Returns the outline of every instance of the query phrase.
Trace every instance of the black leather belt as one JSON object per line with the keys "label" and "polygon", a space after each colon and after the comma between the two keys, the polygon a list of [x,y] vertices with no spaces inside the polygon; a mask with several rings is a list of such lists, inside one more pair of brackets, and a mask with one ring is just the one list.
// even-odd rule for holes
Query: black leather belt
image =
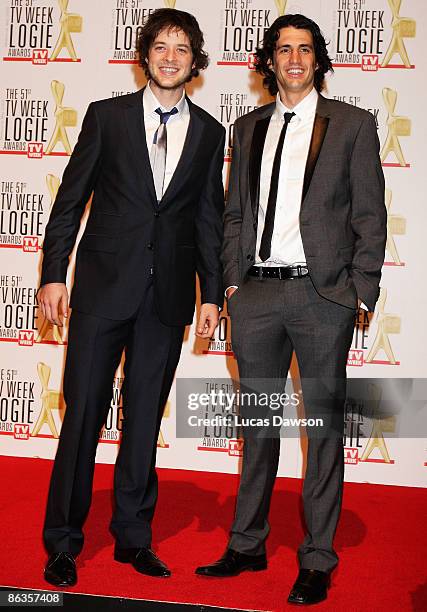
{"label": "black leather belt", "polygon": [[309,275],[309,269],[305,266],[298,265],[296,266],[274,267],[264,266],[253,266],[248,270],[248,275],[260,278],[274,278],[283,280],[288,279],[302,278]]}

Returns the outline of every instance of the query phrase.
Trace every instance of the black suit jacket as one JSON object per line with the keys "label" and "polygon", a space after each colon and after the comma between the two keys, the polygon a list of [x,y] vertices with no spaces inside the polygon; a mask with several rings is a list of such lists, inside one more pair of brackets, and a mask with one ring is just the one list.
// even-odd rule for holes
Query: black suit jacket
{"label": "black suit jacket", "polygon": [[[300,232],[311,278],[319,294],[332,301],[356,309],[358,297],[373,311],[379,293],[379,284],[385,251],[387,215],[384,200],[384,178],[379,155],[379,143],[374,118],[369,112],[338,101],[327,99],[320,95],[318,102],[310,146],[305,171],[300,216]],[[255,259],[259,198],[259,184],[263,149],[268,126],[275,107],[273,103],[257,109],[237,120],[234,127],[234,144],[227,206],[225,212],[224,242],[222,252],[225,286],[238,285],[244,280]]]}
{"label": "black suit jacket", "polygon": [[90,314],[120,320],[130,317],[138,307],[150,268],[154,265],[154,288],[156,305],[160,319],[167,325],[183,325],[191,323],[194,315],[196,270],[200,281],[202,303],[223,304],[223,291],[220,252],[222,233],[223,194],[222,175],[225,130],[214,118],[189,100],[190,122],[181,157],[174,174],[161,202],[157,203],[145,135],[142,89],[134,94],[95,102],[89,105],[78,140],[68,164],[46,229],[41,283],[65,282],[69,256],[74,246],[84,208],[93,190],[92,205],[86,228],[77,251],[75,278],[70,307]]}

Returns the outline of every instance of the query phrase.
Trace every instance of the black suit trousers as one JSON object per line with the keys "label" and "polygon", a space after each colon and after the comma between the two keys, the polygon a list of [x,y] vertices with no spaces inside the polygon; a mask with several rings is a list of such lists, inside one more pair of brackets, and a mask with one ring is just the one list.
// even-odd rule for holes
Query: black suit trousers
{"label": "black suit trousers", "polygon": [[167,400],[180,354],[184,330],[183,326],[166,326],[160,321],[154,305],[153,284],[149,279],[139,307],[132,317],[125,320],[106,319],[73,310],[70,320],[69,338],[63,385],[66,409],[50,484],[44,530],[44,542],[49,553],[64,551],[77,555],[81,550],[84,542],[83,525],[90,507],[96,450],[100,431],[107,417],[112,395],[114,375],[125,349],[123,395],[123,419],[122,438],[115,467],[114,482],[115,507],[111,524],[111,529],[120,547],[149,547],[151,542],[151,523],[157,499],[157,478],[155,468],[157,441],[163,409]]}

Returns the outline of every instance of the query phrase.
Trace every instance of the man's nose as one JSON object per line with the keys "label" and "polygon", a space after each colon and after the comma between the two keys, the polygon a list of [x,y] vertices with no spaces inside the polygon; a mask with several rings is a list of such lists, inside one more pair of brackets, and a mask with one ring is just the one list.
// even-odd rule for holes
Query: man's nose
{"label": "man's nose", "polygon": [[172,48],[168,48],[166,51],[166,57],[167,61],[171,61],[171,62],[175,60],[176,56],[175,50]]}
{"label": "man's nose", "polygon": [[300,61],[301,55],[299,50],[297,49],[293,49],[292,51],[291,49],[290,61],[293,63],[300,63]]}

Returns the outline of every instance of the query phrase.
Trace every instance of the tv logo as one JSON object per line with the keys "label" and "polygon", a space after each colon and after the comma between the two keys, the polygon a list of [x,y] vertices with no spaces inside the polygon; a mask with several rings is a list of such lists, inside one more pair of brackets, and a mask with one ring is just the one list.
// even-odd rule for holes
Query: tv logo
{"label": "tv logo", "polygon": [[15,424],[14,427],[14,437],[15,439],[28,440],[30,435],[29,430],[29,425],[27,424]]}
{"label": "tv logo", "polygon": [[23,251],[26,252],[32,252],[34,253],[38,252],[39,248],[39,241],[38,237],[30,236],[24,236],[23,239]]}
{"label": "tv logo", "polygon": [[30,158],[34,158],[39,159],[43,157],[43,143],[31,142],[28,143],[27,152],[27,157]]}
{"label": "tv logo", "polygon": [[354,349],[349,351],[348,356],[347,362],[347,366],[354,366],[359,367],[363,366],[364,362],[364,354],[362,350],[354,350]]}
{"label": "tv logo", "polygon": [[363,71],[370,71],[374,72],[378,71],[379,67],[379,59],[378,55],[363,55],[362,58],[362,62],[361,66]]}
{"label": "tv logo", "polygon": [[357,465],[359,461],[358,449],[356,448],[344,448],[344,463],[347,464]]}
{"label": "tv logo", "polygon": [[33,346],[34,342],[34,332],[30,330],[19,330],[18,343],[19,346]]}
{"label": "tv logo", "polygon": [[230,439],[229,442],[229,456],[237,456],[239,457],[243,455],[243,447],[244,443],[243,440],[237,439]]}
{"label": "tv logo", "polygon": [[48,50],[46,49],[34,49],[32,53],[32,64],[35,65],[47,65],[48,61]]}
{"label": "tv logo", "polygon": [[248,69],[251,70],[255,70],[255,63],[256,65],[255,55],[254,53],[250,53],[248,56]]}

